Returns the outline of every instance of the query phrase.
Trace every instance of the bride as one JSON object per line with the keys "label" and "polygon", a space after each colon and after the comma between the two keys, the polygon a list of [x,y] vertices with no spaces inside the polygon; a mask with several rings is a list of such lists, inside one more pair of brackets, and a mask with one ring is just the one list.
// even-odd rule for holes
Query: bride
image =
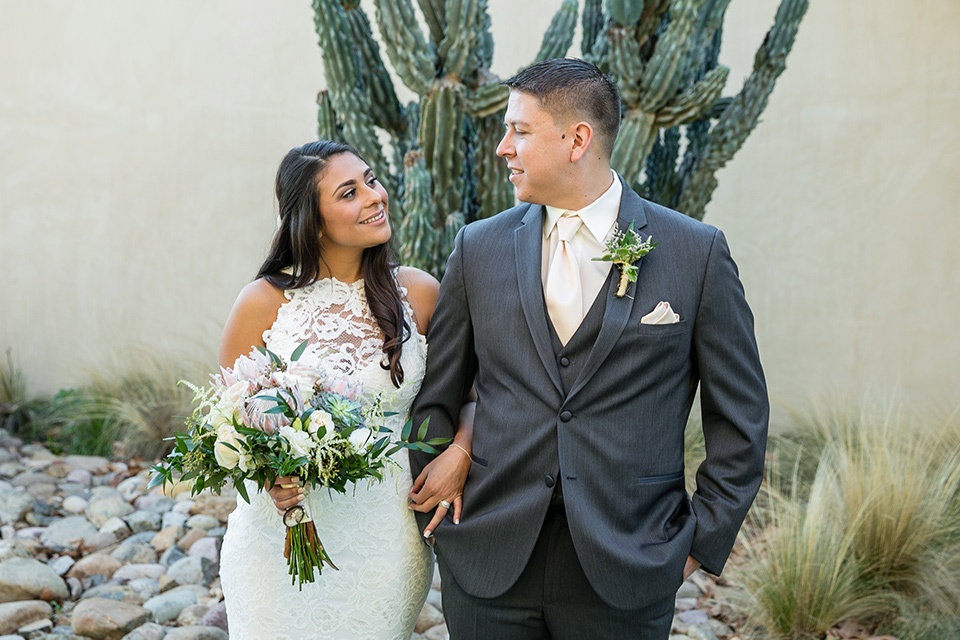
{"label": "bride", "polygon": [[[379,394],[385,410],[395,412],[386,425],[398,434],[421,383],[425,367],[426,335],[440,286],[432,276],[416,269],[394,265],[389,245],[391,234],[387,193],[370,168],[352,147],[322,140],[291,150],[282,161],[276,177],[279,225],[269,253],[255,280],[242,290],[227,321],[220,346],[220,366],[231,367],[236,358],[260,344],[286,359],[305,339],[309,345],[298,361],[319,366],[362,385],[363,401],[370,402]],[[250,505],[240,499],[229,521],[222,548],[220,574],[231,640],[254,639],[409,640],[433,577],[433,554],[420,536],[411,509],[425,512],[437,508],[430,531],[453,509],[454,522],[460,522],[460,493],[469,469],[471,403],[467,402],[457,440],[412,483],[405,449],[394,455],[401,468],[378,483],[359,483],[345,494],[301,487],[297,477],[280,478],[268,494],[250,490]],[[315,582],[292,587],[283,553],[285,530],[280,514],[301,503],[314,520],[319,537],[339,571],[326,567]]]}

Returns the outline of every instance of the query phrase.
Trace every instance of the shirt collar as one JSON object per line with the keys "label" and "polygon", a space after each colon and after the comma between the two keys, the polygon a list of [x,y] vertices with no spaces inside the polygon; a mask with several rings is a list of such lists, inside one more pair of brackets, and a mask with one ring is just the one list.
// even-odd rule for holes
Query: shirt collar
{"label": "shirt collar", "polygon": [[[584,225],[599,244],[603,243],[616,222],[619,211],[622,192],[622,185],[616,172],[611,169],[613,180],[609,188],[595,200],[584,208],[572,212],[580,217]],[[546,213],[544,221],[544,236],[548,237],[554,228],[557,220],[567,209],[545,205]]]}

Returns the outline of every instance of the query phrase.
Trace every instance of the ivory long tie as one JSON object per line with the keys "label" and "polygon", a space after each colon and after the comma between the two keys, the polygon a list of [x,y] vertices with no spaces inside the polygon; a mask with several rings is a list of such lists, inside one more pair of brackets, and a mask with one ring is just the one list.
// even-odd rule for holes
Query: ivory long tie
{"label": "ivory long tie", "polygon": [[577,215],[571,215],[567,212],[557,219],[555,229],[559,236],[559,242],[550,262],[545,285],[545,297],[548,314],[562,344],[566,344],[576,331],[583,318],[582,288],[578,260],[571,245],[571,241],[583,223]]}

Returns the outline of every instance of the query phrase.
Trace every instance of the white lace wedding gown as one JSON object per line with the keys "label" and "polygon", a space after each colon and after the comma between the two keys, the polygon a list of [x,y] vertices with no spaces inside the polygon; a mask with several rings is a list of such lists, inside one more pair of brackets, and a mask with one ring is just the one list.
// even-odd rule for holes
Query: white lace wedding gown
{"label": "white lace wedding gown", "polygon": [[[430,587],[433,571],[432,553],[422,540],[406,498],[412,484],[405,449],[393,455],[401,466],[379,483],[360,482],[344,495],[322,489],[307,490],[306,508],[314,520],[319,537],[339,571],[326,567],[313,584],[304,584],[302,592],[292,585],[283,553],[285,528],[269,494],[257,492],[255,483],[247,483],[251,504],[238,497],[238,508],[231,514],[221,553],[220,577],[226,606],[231,640],[304,640],[408,640]],[[386,424],[398,435],[424,375],[426,339],[417,333],[409,304],[404,300],[405,315],[413,334],[403,345],[401,361],[406,380],[399,390],[392,385],[388,372],[381,367],[382,337],[365,299],[363,281],[349,284],[326,278],[304,288],[285,292],[288,299],[280,308],[275,323],[263,336],[267,348],[286,359],[304,339],[310,344],[299,360],[360,379],[366,403],[381,392],[385,410],[398,412]]]}

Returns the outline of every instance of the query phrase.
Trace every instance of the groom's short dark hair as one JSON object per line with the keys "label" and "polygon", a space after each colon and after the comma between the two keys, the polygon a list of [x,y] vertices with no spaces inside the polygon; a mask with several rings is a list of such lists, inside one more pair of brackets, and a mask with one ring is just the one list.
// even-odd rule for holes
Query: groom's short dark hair
{"label": "groom's short dark hair", "polygon": [[578,58],[557,58],[538,62],[526,68],[502,83],[511,89],[528,93],[536,96],[541,107],[560,123],[568,123],[584,119],[593,126],[604,149],[610,155],[619,130],[621,111],[619,94],[615,83],[596,66]]}

